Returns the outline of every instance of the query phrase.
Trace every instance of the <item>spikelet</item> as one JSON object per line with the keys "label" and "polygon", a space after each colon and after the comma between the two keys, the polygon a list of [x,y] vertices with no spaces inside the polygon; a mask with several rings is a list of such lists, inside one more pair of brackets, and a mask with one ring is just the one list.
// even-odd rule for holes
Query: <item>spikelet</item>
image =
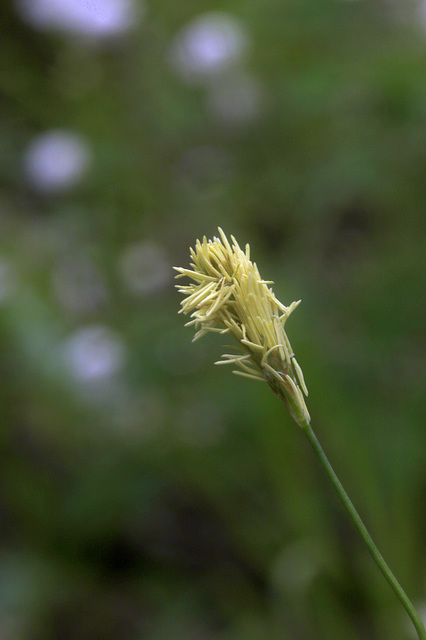
{"label": "spikelet", "polygon": [[242,250],[233,236],[231,236],[232,246],[223,231],[219,228],[220,238],[197,240],[195,248],[190,250],[192,260],[191,269],[173,267],[179,272],[176,277],[189,277],[193,282],[188,285],[177,285],[178,291],[186,296],[181,303],[180,313],[190,314],[191,320],[185,324],[196,328],[194,341],[211,331],[231,334],[240,346],[241,354],[224,354],[218,364],[232,364],[238,367],[233,373],[258,381],[265,381],[282,400],[297,423],[302,427],[311,421],[304,399],[308,394],[302,371],[295,358],[284,328],[287,319],[301,301],[293,302],[287,307],[278,301],[270,287],[271,282],[262,279],[255,263],[250,260],[249,244]]}

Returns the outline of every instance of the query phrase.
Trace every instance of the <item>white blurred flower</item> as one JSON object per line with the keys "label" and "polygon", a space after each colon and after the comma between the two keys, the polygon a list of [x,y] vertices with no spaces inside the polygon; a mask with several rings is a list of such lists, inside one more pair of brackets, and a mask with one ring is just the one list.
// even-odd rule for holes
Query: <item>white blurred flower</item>
{"label": "white blurred flower", "polygon": [[72,34],[94,37],[99,37],[115,35],[119,35],[127,31],[135,25],[141,16],[143,7],[141,3],[136,4],[133,0],[16,0],[17,9],[25,21],[37,28],[45,30],[56,30]]}
{"label": "white blurred flower", "polygon": [[125,347],[120,337],[106,327],[99,325],[80,329],[65,342],[63,354],[66,366],[77,380],[83,381],[92,381],[106,378],[118,372],[124,364],[125,356]]}
{"label": "white blurred flower", "polygon": [[171,45],[169,55],[170,62],[180,76],[187,80],[197,80],[216,75],[222,72],[241,59],[247,47],[248,41],[247,31],[239,20],[226,13],[210,12],[196,18],[180,31],[175,37]]}
{"label": "white blurred flower", "polygon": [[140,242],[128,246],[123,253],[120,263],[120,269],[122,278],[127,289],[134,294],[139,295],[143,295],[152,293],[164,287],[170,282],[171,276],[171,268],[166,256],[166,253],[163,247],[152,242]]}
{"label": "white blurred flower", "polygon": [[59,130],[50,130],[35,137],[27,147],[24,157],[24,169],[29,180],[39,191],[50,192],[59,192],[67,189],[80,181],[90,166],[91,160],[91,151],[83,138],[67,131]]}
{"label": "white blurred flower", "polygon": [[263,98],[260,86],[256,78],[247,74],[240,74],[235,76],[226,77],[222,80],[211,85],[207,105],[209,110],[217,119],[225,124],[232,125],[243,125],[248,124],[255,120],[259,115],[262,109],[262,104]]}

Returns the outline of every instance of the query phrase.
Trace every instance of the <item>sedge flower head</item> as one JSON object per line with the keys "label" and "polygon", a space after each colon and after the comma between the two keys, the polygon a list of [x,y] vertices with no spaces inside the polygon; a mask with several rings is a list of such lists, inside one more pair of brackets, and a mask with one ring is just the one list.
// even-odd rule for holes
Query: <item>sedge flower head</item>
{"label": "sedge flower head", "polygon": [[223,231],[219,228],[220,238],[197,240],[195,249],[190,249],[192,260],[191,269],[175,267],[178,272],[177,278],[188,277],[193,281],[188,285],[178,285],[178,291],[186,296],[181,303],[180,313],[189,314],[192,319],[185,324],[197,328],[194,341],[209,332],[230,333],[236,341],[240,354],[224,354],[216,364],[234,364],[237,368],[234,373],[256,380],[266,382],[283,401],[293,417],[300,426],[306,425],[311,420],[303,396],[308,394],[301,369],[296,360],[284,328],[288,318],[301,301],[293,302],[287,307],[277,299],[269,285],[274,283],[262,279],[255,263],[250,260],[250,248],[248,244],[243,251],[233,236],[230,243]]}

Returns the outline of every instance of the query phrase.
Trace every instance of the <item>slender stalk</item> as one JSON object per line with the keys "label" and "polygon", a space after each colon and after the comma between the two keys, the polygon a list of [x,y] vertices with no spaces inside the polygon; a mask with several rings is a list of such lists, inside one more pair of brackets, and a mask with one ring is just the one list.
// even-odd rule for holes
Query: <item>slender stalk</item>
{"label": "slender stalk", "polygon": [[331,466],[309,423],[309,415],[304,398],[308,393],[301,368],[296,361],[285,330],[285,322],[299,303],[295,301],[288,307],[282,304],[268,286],[269,282],[262,279],[255,263],[250,260],[250,248],[247,244],[244,252],[232,235],[232,246],[223,231],[219,228],[220,239],[197,241],[195,250],[191,249],[192,269],[175,267],[180,277],[189,277],[193,282],[188,285],[178,287],[180,292],[185,295],[180,311],[192,318],[186,325],[194,325],[198,328],[194,341],[210,331],[229,332],[245,353],[242,357],[225,354],[219,363],[228,362],[240,367],[235,373],[259,380],[264,380],[281,399],[298,425],[304,430],[326,474],[330,479],[371,554],[408,613],[417,631],[419,640],[426,640],[426,631],[412,604],[385,562]]}
{"label": "slender stalk", "polygon": [[309,423],[305,423],[302,427],[322,466],[324,471],[332,483],[351,518],[355,526],[382,573],[392,588],[410,617],[417,632],[419,640],[426,640],[426,630],[417,612],[403,589],[398,582],[373,541],[364,524],[354,506],[334,471],[319,442]]}

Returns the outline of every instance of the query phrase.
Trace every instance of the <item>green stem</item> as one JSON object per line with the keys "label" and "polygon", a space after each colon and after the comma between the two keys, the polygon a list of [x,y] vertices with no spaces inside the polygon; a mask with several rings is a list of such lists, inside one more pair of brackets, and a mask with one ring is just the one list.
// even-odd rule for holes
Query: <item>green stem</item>
{"label": "green stem", "polygon": [[359,515],[342,485],[332,467],[310,425],[306,423],[302,427],[320,462],[326,474],[331,481],[359,533],[379,568],[397,596],[410,617],[417,632],[419,640],[426,640],[426,630],[417,612],[406,594],[391,571],[372,539]]}

